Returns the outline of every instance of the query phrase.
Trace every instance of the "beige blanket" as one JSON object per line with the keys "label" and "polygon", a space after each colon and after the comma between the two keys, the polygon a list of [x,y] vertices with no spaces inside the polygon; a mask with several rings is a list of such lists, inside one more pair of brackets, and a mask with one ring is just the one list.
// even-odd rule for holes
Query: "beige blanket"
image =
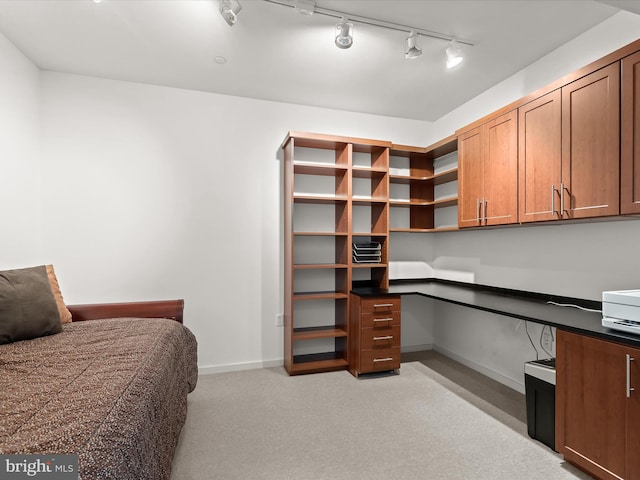
{"label": "beige blanket", "polygon": [[187,412],[187,394],[195,388],[197,377],[197,347],[195,337],[188,329],[175,321],[154,319],[105,319],[66,324],[60,334],[0,346],[0,454],[55,453],[79,453],[79,471],[81,479],[154,480],[169,479],[173,455]]}

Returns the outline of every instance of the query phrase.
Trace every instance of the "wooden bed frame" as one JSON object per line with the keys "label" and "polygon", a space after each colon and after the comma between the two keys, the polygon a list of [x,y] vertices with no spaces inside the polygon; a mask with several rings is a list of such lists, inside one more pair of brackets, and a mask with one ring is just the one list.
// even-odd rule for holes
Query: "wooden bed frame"
{"label": "wooden bed frame", "polygon": [[71,313],[73,321],[82,321],[106,318],[120,318],[125,317],[148,318],[165,318],[174,320],[182,324],[183,320],[184,299],[176,300],[115,303],[66,305]]}

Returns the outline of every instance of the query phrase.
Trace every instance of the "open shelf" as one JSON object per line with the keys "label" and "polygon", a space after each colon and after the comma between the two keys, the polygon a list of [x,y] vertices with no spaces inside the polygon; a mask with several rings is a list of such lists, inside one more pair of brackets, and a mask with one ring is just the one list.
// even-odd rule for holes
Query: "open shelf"
{"label": "open shelf", "polygon": [[310,340],[324,338],[338,338],[347,336],[347,331],[339,328],[319,326],[317,327],[294,328],[293,333],[293,341],[304,340]]}
{"label": "open shelf", "polygon": [[306,301],[321,300],[340,299],[344,299],[348,298],[348,294],[334,291],[320,291],[318,292],[297,292],[293,293],[293,301]]}
{"label": "open shelf", "polygon": [[301,355],[296,355],[293,357],[293,361],[288,371],[290,375],[313,373],[324,372],[336,370],[345,370],[349,365],[347,359],[335,352],[324,353]]}

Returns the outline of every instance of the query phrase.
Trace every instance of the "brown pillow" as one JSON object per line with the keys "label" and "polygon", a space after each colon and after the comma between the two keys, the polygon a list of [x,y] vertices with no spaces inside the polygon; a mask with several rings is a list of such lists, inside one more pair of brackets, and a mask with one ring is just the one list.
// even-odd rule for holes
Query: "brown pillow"
{"label": "brown pillow", "polygon": [[46,269],[50,286],[56,302],[60,317],[60,320],[62,324],[68,323],[72,322],[72,314],[67,308],[62,296],[58,281],[56,277],[53,265],[46,265]]}
{"label": "brown pillow", "polygon": [[57,333],[62,330],[58,308],[50,285],[46,267],[42,266],[12,270],[0,271],[0,344],[4,344]]}

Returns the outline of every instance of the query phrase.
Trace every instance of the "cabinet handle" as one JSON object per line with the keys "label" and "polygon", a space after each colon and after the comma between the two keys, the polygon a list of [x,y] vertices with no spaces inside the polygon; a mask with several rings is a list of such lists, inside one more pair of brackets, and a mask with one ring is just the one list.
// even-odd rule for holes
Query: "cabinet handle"
{"label": "cabinet handle", "polygon": [[635,389],[630,386],[630,365],[631,361],[635,361],[633,360],[635,359],[628,354],[626,354],[626,397],[630,399],[631,392],[635,390]]}
{"label": "cabinet handle", "polygon": [[488,201],[485,199],[483,199],[483,210],[482,214],[483,220],[485,223],[486,225],[487,217],[487,209]]}
{"label": "cabinet handle", "polygon": [[391,361],[394,359],[391,357],[385,357],[387,358],[383,358],[377,359],[379,358],[374,358],[373,361],[374,363],[381,362],[386,362]]}
{"label": "cabinet handle", "polygon": [[566,211],[565,208],[564,196],[565,188],[564,183],[561,183],[560,188],[560,197],[561,201],[560,210],[560,216],[562,216],[565,212]]}
{"label": "cabinet handle", "polygon": [[387,336],[373,337],[373,341],[385,340],[389,340],[393,339],[393,336],[389,335]]}
{"label": "cabinet handle", "polygon": [[388,317],[388,318],[373,319],[373,322],[385,322],[392,321],[393,319],[392,317]]}
{"label": "cabinet handle", "polygon": [[556,193],[555,185],[552,184],[551,187],[551,214],[554,215],[555,213],[555,191]]}
{"label": "cabinet handle", "polygon": [[483,222],[482,221],[482,200],[478,198],[477,201],[477,216],[476,221],[479,223]]}
{"label": "cabinet handle", "polygon": [[389,304],[374,304],[374,308],[392,307],[393,307],[393,304],[391,303],[387,303]]}

